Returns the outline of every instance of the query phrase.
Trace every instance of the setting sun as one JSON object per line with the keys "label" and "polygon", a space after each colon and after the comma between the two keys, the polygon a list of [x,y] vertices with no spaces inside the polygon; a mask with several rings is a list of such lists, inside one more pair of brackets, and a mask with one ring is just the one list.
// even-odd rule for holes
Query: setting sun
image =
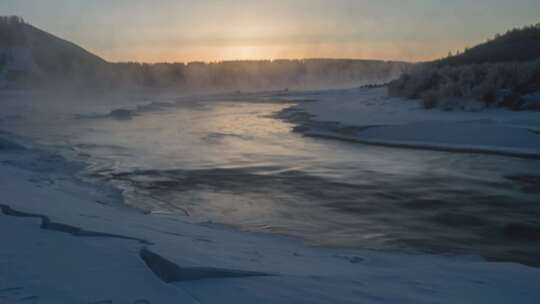
{"label": "setting sun", "polygon": [[[521,0],[522,5],[517,6],[507,1],[497,0],[485,0],[470,2],[396,1],[386,2],[362,0],[341,0],[335,1],[313,0],[277,0],[247,1],[243,0],[205,1],[181,1],[163,0],[165,4],[152,7],[152,13],[148,14],[149,4],[144,1],[116,1],[108,3],[101,1],[70,1],[67,5],[53,7],[46,1],[23,1],[3,0],[0,4],[2,14],[23,14],[36,25],[50,30],[67,39],[72,40],[112,61],[175,62],[286,58],[347,58],[416,61],[428,60],[447,55],[449,50],[461,50],[508,28],[537,22],[538,1]],[[475,26],[480,21],[483,25]]]}

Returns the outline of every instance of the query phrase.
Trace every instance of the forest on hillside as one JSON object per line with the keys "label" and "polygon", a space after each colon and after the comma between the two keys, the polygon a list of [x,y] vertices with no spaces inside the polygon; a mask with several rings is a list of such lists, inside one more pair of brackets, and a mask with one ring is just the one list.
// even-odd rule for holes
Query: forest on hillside
{"label": "forest on hillside", "polygon": [[434,64],[439,67],[489,63],[516,62],[531,61],[539,58],[540,54],[540,22],[539,24],[527,26],[510,30],[503,34],[496,34],[494,38],[471,48],[467,48],[463,51],[439,60],[435,61]]}
{"label": "forest on hillside", "polygon": [[0,16],[0,48],[7,47],[17,46],[21,46],[25,44],[25,37],[22,31],[21,25],[24,24],[24,20],[22,18],[15,16]]}
{"label": "forest on hillside", "polygon": [[244,90],[265,89],[305,88],[305,89],[348,87],[374,83],[385,83],[398,77],[407,64],[395,62],[331,59],[306,59],[302,60],[283,60],[231,61],[208,63],[200,62],[164,64],[115,63],[110,76],[113,80],[112,85],[117,86],[128,84],[145,87],[205,89],[203,88]]}
{"label": "forest on hillside", "polygon": [[499,34],[489,41],[452,56],[432,62],[424,63],[416,66],[389,85],[389,94],[412,99],[421,99],[422,105],[426,108],[431,108],[477,110],[487,107],[506,107],[515,110],[533,110],[540,109],[540,24],[510,30],[504,34]]}

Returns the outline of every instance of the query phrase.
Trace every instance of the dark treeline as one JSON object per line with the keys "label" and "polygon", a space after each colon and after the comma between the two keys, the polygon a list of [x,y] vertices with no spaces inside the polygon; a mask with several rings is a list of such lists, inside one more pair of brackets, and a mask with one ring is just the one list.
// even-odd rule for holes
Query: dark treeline
{"label": "dark treeline", "polygon": [[5,24],[3,25],[10,24],[21,24],[25,23],[24,19],[18,16],[0,16],[0,24]]}
{"label": "dark treeline", "polygon": [[516,110],[540,109],[540,24],[511,30],[471,49],[467,49],[462,53],[432,62],[424,63],[415,67],[390,84],[389,91],[390,95],[414,99],[420,99],[425,108],[462,109],[481,109],[487,107],[506,107]]}
{"label": "dark treeline", "polygon": [[23,19],[19,17],[15,16],[0,16],[0,47],[21,46],[25,44],[25,36],[23,32],[23,25],[25,24]]}
{"label": "dark treeline", "polygon": [[116,64],[112,72],[115,86],[130,84],[138,86],[163,88],[172,87],[179,88],[202,89],[206,88],[247,90],[268,89],[335,87],[344,87],[357,86],[369,83],[382,83],[387,82],[398,77],[407,64],[396,62],[330,59],[307,59],[303,60],[288,60],[232,61],[209,63],[196,62],[185,64],[181,63],[169,64],[154,64],[122,63]]}
{"label": "dark treeline", "polygon": [[540,23],[535,25],[527,26],[510,30],[504,34],[497,34],[494,38],[487,41],[474,47],[465,49],[463,53],[459,53],[444,59],[437,60],[435,64],[440,67],[445,66],[456,66],[474,64],[531,61],[540,57]]}
{"label": "dark treeline", "polygon": [[56,86],[102,88],[169,88],[187,91],[208,90],[266,90],[292,88],[305,89],[351,87],[374,83],[385,83],[398,77],[408,64],[400,62],[392,62],[361,60],[330,59],[236,61],[205,63],[201,62],[148,64],[132,62],[122,63],[110,63],[76,45],[33,27],[17,17],[2,17],[0,23],[0,68],[9,69],[6,77],[12,86]]}

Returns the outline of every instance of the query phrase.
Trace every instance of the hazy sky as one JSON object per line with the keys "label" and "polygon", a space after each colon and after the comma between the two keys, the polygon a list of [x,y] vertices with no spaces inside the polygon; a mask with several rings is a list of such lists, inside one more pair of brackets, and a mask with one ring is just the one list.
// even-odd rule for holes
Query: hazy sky
{"label": "hazy sky", "polygon": [[461,49],[513,27],[540,22],[540,0],[212,0],[0,0],[0,15],[19,15],[35,26],[76,43],[111,61],[174,61],[295,58],[320,57],[387,59],[418,61],[446,55],[449,50]]}

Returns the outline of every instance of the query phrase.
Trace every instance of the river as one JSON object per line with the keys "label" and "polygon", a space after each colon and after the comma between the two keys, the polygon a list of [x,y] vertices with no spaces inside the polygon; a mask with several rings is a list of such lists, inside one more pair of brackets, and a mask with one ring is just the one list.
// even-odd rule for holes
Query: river
{"label": "river", "polygon": [[111,115],[65,115],[60,118],[33,121],[14,119],[3,121],[1,128],[30,138],[42,144],[74,152],[70,155],[86,163],[85,176],[108,181],[123,191],[125,203],[149,212],[165,214],[176,219],[198,223],[224,224],[243,230],[284,235],[301,239],[314,246],[363,248],[444,254],[480,255],[489,259],[520,262],[540,267],[540,161],[502,156],[390,148],[306,137],[292,131],[295,125],[276,118],[274,114],[292,105],[290,103],[217,100],[162,105],[158,103],[135,112],[116,111]]}

